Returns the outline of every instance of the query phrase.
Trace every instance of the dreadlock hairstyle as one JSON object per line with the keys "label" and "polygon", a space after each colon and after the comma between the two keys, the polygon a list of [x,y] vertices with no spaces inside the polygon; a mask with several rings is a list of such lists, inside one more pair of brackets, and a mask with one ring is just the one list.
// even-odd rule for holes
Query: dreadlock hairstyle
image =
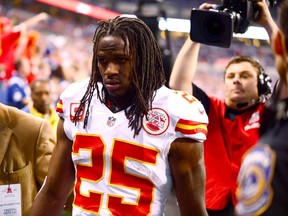
{"label": "dreadlock hairstyle", "polygon": [[150,28],[141,20],[137,18],[117,17],[115,19],[111,19],[104,21],[100,21],[94,35],[93,42],[94,44],[93,49],[92,72],[86,92],[80,102],[80,105],[75,115],[75,119],[77,119],[87,102],[87,107],[84,122],[84,129],[87,125],[90,113],[89,110],[90,105],[95,89],[96,89],[98,98],[104,103],[104,99],[100,95],[104,91],[98,88],[97,82],[103,82],[98,66],[97,54],[99,41],[106,36],[111,36],[120,37],[124,42],[124,50],[126,50],[131,57],[131,76],[130,87],[136,92],[133,95],[130,107],[125,109],[125,114],[129,122],[129,126],[134,132],[134,136],[139,134],[142,126],[142,118],[147,115],[148,111],[152,107],[152,102],[155,96],[155,91],[165,84],[165,76],[160,48]]}

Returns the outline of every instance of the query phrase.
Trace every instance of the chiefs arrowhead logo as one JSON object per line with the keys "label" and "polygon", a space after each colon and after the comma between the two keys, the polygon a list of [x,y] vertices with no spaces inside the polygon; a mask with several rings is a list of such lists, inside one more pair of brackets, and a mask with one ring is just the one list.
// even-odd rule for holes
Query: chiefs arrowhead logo
{"label": "chiefs arrowhead logo", "polygon": [[163,109],[158,108],[154,108],[150,110],[149,111],[146,119],[145,115],[143,118],[143,127],[146,132],[152,135],[160,135],[166,131],[170,123],[170,119],[168,115]]}

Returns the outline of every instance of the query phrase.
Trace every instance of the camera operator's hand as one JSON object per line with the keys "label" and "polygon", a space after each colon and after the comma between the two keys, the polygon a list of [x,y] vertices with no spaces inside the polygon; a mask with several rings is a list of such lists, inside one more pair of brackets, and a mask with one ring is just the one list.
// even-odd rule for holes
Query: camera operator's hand
{"label": "camera operator's hand", "polygon": [[266,2],[265,0],[259,0],[261,1],[257,2],[257,5],[259,9],[259,14],[256,19],[252,21],[252,22],[265,28],[271,40],[274,34],[277,32],[278,28],[270,12],[269,7]]}
{"label": "camera operator's hand", "polygon": [[204,3],[200,5],[199,8],[200,9],[206,9],[207,10],[212,9],[216,9],[218,6],[216,4]]}

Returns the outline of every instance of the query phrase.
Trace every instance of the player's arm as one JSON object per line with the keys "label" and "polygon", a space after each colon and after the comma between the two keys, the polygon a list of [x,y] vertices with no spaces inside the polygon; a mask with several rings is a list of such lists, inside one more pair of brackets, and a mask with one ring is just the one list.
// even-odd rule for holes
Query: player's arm
{"label": "player's arm", "polygon": [[[186,92],[190,94],[193,94],[192,84],[195,75],[200,47],[200,43],[194,42],[188,37],[183,45],[180,50],[175,60],[170,77],[169,83],[169,87],[176,90],[181,90]],[[214,8],[212,4],[203,3],[199,8],[204,9]]]}
{"label": "player's arm", "polygon": [[71,156],[72,148],[72,141],[68,139],[65,133],[63,128],[64,124],[64,120],[60,119],[58,124],[57,133],[57,143],[54,149],[51,159],[46,180],[46,181],[40,191],[37,195],[33,204],[31,212],[31,216],[52,216],[56,216],[60,215],[64,207],[66,199],[73,186],[74,181],[75,177],[75,173],[73,164]]}
{"label": "player's arm", "polygon": [[174,180],[175,187],[176,191],[176,195],[180,210],[182,216],[208,216],[205,207],[205,194],[204,196],[205,188],[205,169],[203,159],[203,143],[197,142],[191,139],[185,138],[179,138],[174,141],[171,145],[169,153],[169,162]]}

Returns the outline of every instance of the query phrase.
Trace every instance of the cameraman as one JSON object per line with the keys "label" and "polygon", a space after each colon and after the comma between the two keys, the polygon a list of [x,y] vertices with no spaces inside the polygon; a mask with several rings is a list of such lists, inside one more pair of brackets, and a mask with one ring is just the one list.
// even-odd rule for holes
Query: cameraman
{"label": "cameraman", "polygon": [[[196,69],[200,44],[193,42],[188,38],[181,49],[175,61],[171,75],[169,84],[171,88],[185,91],[192,94],[202,101],[208,115],[209,119],[207,140],[204,143],[204,151],[206,171],[206,206],[209,216],[233,216],[234,212],[236,183],[242,156],[258,139],[259,120],[259,116],[263,109],[265,100],[260,99],[267,96],[266,94],[260,95],[257,87],[262,67],[258,62],[248,57],[236,57],[231,60],[226,67],[224,80],[226,92],[224,101],[208,95],[200,88],[193,84],[193,80]],[[264,27],[271,38],[276,32],[278,28],[271,15],[267,4],[263,0],[256,3],[259,8],[259,18],[253,22]],[[215,6],[211,4],[205,3],[200,6],[200,9],[211,9]]]}

